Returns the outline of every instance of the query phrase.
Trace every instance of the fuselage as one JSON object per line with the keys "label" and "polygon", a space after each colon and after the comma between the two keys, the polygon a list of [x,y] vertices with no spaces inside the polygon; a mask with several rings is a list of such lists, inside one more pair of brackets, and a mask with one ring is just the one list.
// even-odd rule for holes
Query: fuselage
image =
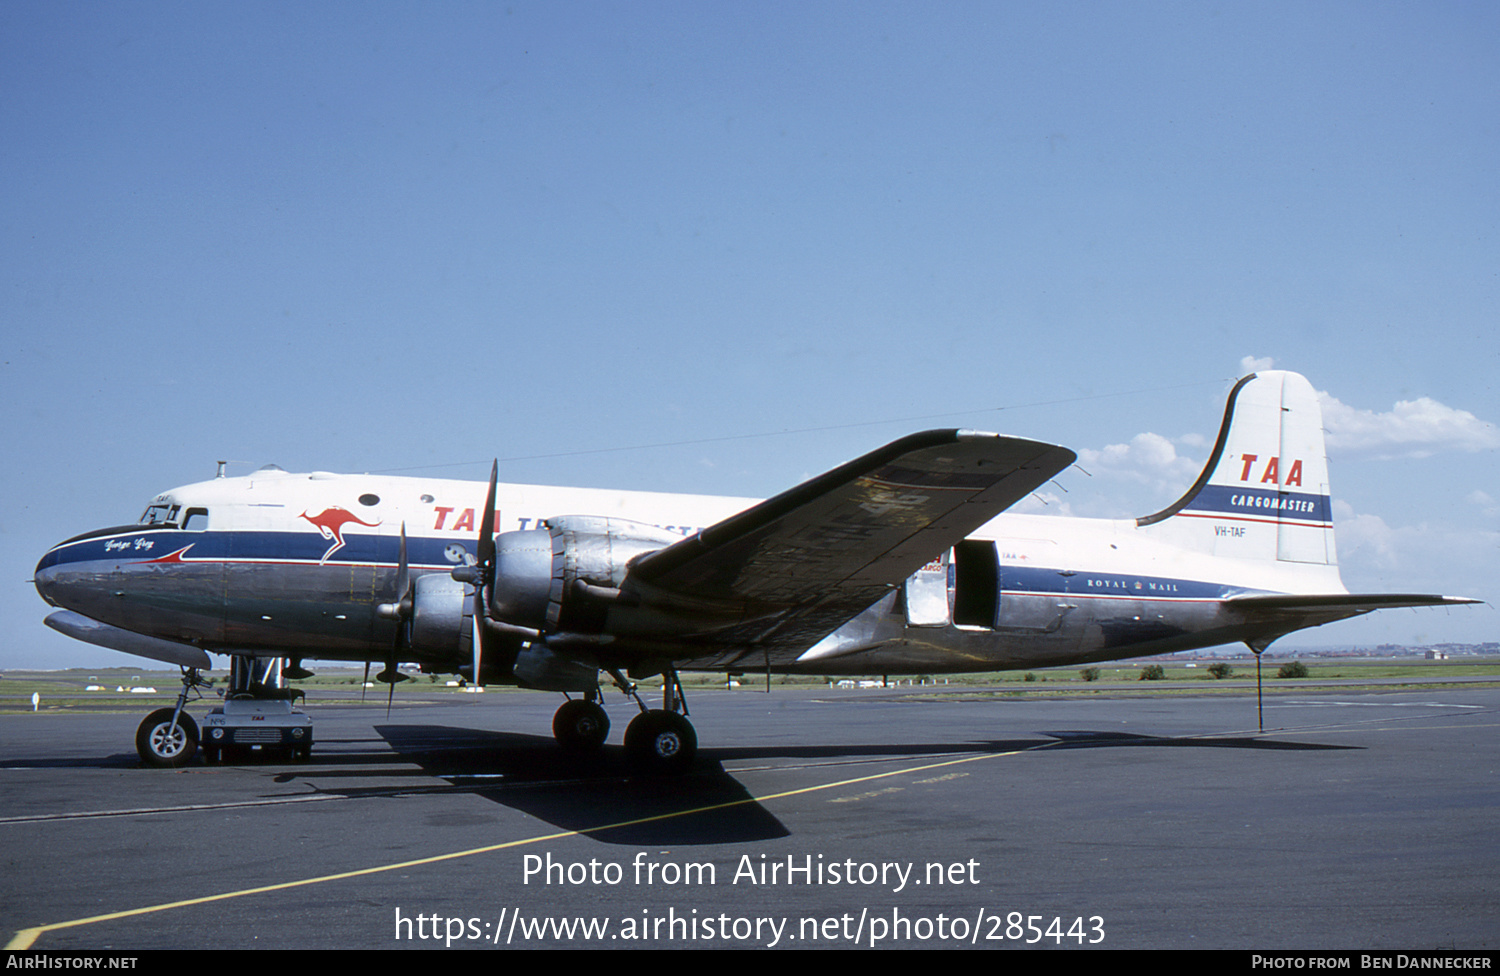
{"label": "fuselage", "polygon": [[[487,488],[483,483],[399,477],[292,473],[265,468],[249,476],[217,479],[167,491],[152,500],[139,523],[79,535],[51,549],[36,567],[35,584],[46,602],[121,631],[220,652],[348,661],[382,660],[389,654],[397,624],[376,610],[395,598],[403,532],[410,575],[445,574],[474,561]],[[1334,565],[1297,566],[1231,558],[1178,547],[1130,521],[1001,515],[811,648],[787,670],[826,674],[963,672],[1107,660],[1246,640],[1246,617],[1223,601],[1247,593],[1342,593]],[[747,498],[499,484],[494,532],[535,529],[547,518],[577,514],[627,519],[686,537],[756,503]],[[681,669],[743,669],[742,658],[706,649],[702,656],[677,657]],[[455,670],[468,656],[458,645],[415,658],[429,671]]]}

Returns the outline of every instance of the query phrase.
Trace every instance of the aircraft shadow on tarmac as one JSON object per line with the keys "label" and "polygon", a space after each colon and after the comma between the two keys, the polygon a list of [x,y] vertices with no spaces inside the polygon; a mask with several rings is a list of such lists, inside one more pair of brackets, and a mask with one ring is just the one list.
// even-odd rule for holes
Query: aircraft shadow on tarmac
{"label": "aircraft shadow on tarmac", "polygon": [[[576,755],[561,751],[550,737],[430,725],[400,725],[376,730],[397,755],[337,750],[338,745],[359,746],[368,740],[321,739],[311,762],[321,776],[369,776],[371,765],[416,763],[419,770],[381,770],[379,776],[458,777],[494,776],[514,786],[575,785],[584,780],[592,786],[607,780],[637,779],[659,791],[672,777],[634,777],[622,749],[608,746],[597,755]],[[723,762],[780,759],[853,762],[993,752],[1115,747],[1219,748],[1287,751],[1359,749],[1364,747],[1278,740],[1261,735],[1173,737],[1086,730],[1061,730],[1035,733],[1042,738],[1027,738],[892,744],[821,744],[701,748],[690,781],[726,777]],[[135,753],[121,752],[99,757],[8,759],[6,764],[14,768],[144,768]],[[250,753],[230,765],[271,763]],[[362,767],[346,774],[335,772],[340,767]],[[289,765],[298,771],[308,764]]]}
{"label": "aircraft shadow on tarmac", "polygon": [[[395,753],[394,761],[415,766],[410,775],[450,782],[440,789],[467,792],[529,814],[562,829],[584,831],[602,842],[634,846],[660,844],[720,844],[786,837],[791,832],[759,803],[724,768],[724,763],[774,759],[837,763],[855,763],[968,755],[978,752],[1009,753],[1022,750],[1145,746],[1293,750],[1341,749],[1350,747],[1257,738],[1172,738],[1112,732],[1070,731],[1042,733],[1046,738],[937,743],[792,745],[702,748],[692,773],[680,776],[634,775],[622,748],[608,747],[594,755],[575,755],[559,749],[551,737],[433,725],[389,725],[375,728]],[[330,779],[370,777],[367,763],[385,761],[372,755],[347,757],[365,768],[337,770],[326,753],[313,759],[318,768],[307,773],[321,790],[349,796],[390,791],[389,785],[336,787]]]}
{"label": "aircraft shadow on tarmac", "polygon": [[[884,744],[784,744],[700,749],[692,772],[679,776],[647,776],[634,773],[621,746],[608,746],[595,755],[578,755],[561,750],[551,737],[434,725],[388,725],[374,729],[391,751],[367,748],[380,740],[322,740],[310,761],[301,763],[264,762],[278,783],[300,782],[321,793],[350,797],[453,793],[475,795],[531,815],[564,830],[583,832],[605,843],[634,846],[743,843],[789,836],[791,832],[723,768],[725,763],[784,760],[846,766],[974,755],[1104,748],[1190,748],[1306,751],[1356,749],[1361,747],[1270,739],[1252,735],[1219,738],[1162,736],[1085,730],[1042,731],[1028,737],[961,742]],[[141,765],[135,755],[119,754],[95,759],[12,761],[11,766],[120,768]],[[263,765],[249,756],[229,766]]]}
{"label": "aircraft shadow on tarmac", "polygon": [[[974,743],[878,745],[819,745],[700,749],[693,769],[686,775],[639,775],[633,771],[622,747],[607,747],[593,755],[565,753],[551,737],[430,725],[394,725],[375,728],[403,762],[417,765],[414,775],[443,779],[472,793],[524,812],[563,829],[584,831],[606,843],[636,846],[660,844],[688,845],[745,842],[789,836],[791,832],[748,793],[724,767],[725,762],[784,759],[840,763],[973,754]],[[1034,740],[987,744],[980,751],[1009,751],[1039,744]],[[327,786],[331,772],[322,768],[310,777],[328,792],[358,793]],[[351,770],[346,775],[369,775]]]}
{"label": "aircraft shadow on tarmac", "polygon": [[1130,733],[1072,730],[1041,733],[1057,740],[1048,746],[1049,750],[1078,748],[1127,747],[1217,748],[1260,750],[1283,750],[1290,751],[1363,749],[1359,746],[1337,745],[1303,742],[1293,742],[1249,736],[1215,738],[1199,737],[1162,737]]}
{"label": "aircraft shadow on tarmac", "polygon": [[[448,780],[452,788],[519,810],[564,830],[580,831],[606,843],[626,845],[736,843],[788,836],[790,832],[716,762],[701,753],[691,774],[679,776],[642,776],[632,772],[622,747],[607,747],[595,755],[578,755],[561,750],[551,737],[431,725],[390,725],[375,728],[396,754],[395,761],[416,766],[413,776]],[[371,777],[368,767],[341,771],[323,766],[332,756],[315,754],[306,777],[324,791],[349,796],[390,791],[388,786],[340,788],[330,780]],[[390,761],[384,757],[354,756],[356,764]],[[386,778],[389,770],[374,774]]]}
{"label": "aircraft shadow on tarmac", "polygon": [[[790,831],[760,804],[724,767],[724,763],[775,759],[842,764],[969,755],[978,752],[1012,752],[1045,744],[1035,738],[976,743],[830,744],[703,748],[690,774],[675,776],[647,776],[634,773],[622,748],[609,746],[595,754],[573,754],[560,749],[551,737],[448,726],[395,724],[375,728],[394,753],[332,752],[327,741],[306,766],[286,767],[277,781],[305,780],[322,792],[348,796],[392,794],[391,777],[448,780],[447,786],[425,785],[395,792],[466,792],[518,810],[565,830],[584,831],[602,842],[634,846],[661,844],[689,845],[746,842],[789,836]],[[371,769],[372,765],[406,767],[402,769]],[[382,780],[365,786],[358,780]]]}

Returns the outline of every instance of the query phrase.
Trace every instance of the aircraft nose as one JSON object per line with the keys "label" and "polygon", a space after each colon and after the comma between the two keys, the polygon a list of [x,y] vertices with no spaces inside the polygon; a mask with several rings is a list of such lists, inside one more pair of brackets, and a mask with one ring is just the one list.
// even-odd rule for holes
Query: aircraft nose
{"label": "aircraft nose", "polygon": [[61,606],[58,597],[60,568],[56,559],[55,550],[47,553],[39,562],[34,572],[33,582],[41,598],[50,606]]}
{"label": "aircraft nose", "polygon": [[33,575],[33,582],[39,595],[49,605],[91,614],[98,610],[97,604],[108,588],[98,566],[87,559],[77,546],[72,545],[75,539],[52,547],[39,561]]}

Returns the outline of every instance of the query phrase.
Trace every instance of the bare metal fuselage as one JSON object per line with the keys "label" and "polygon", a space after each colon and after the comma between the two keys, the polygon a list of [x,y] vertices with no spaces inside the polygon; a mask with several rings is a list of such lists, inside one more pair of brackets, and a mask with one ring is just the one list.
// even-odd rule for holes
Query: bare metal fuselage
{"label": "bare metal fuselage", "polygon": [[[124,632],[220,652],[357,662],[385,659],[398,625],[376,613],[377,604],[395,599],[400,525],[407,525],[411,574],[447,573],[471,558],[474,513],[483,485],[410,479],[285,476],[281,478],[223,479],[165,493],[160,499],[210,512],[204,529],[138,525],[87,534],[56,546],[37,567],[36,585],[48,602]],[[948,553],[791,662],[772,665],[772,671],[830,674],[958,673],[1116,659],[1240,641],[1265,628],[1223,602],[1241,593],[1278,591],[1270,574],[1253,565],[1194,557],[1140,536],[1133,522],[1002,515],[965,543],[962,559]],[[749,505],[749,500],[629,493],[563,491],[551,505],[591,504],[683,533]],[[333,539],[304,517],[371,497],[416,499],[426,510],[386,510],[373,527],[346,521]],[[684,670],[765,670],[751,648],[714,649],[709,655],[672,654]],[[455,643],[450,653],[414,657],[427,671],[450,671],[468,663],[468,649]],[[629,667],[650,652],[630,645],[593,651],[601,665]],[[501,486],[512,497],[544,506],[553,488]],[[502,517],[501,528],[535,525],[543,516]]]}

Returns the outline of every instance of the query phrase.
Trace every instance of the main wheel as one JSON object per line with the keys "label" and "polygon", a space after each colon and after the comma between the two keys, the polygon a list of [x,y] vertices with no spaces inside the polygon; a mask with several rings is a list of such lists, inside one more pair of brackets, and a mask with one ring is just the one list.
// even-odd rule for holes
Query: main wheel
{"label": "main wheel", "polygon": [[576,752],[596,752],[605,743],[610,727],[609,718],[604,709],[595,702],[577,699],[565,702],[555,713],[553,725],[554,736],[565,749]]}
{"label": "main wheel", "polygon": [[172,726],[174,708],[163,708],[150,713],[138,728],[136,739],[137,751],[142,760],[149,765],[163,768],[180,767],[187,764],[197,752],[199,737],[197,726],[193,719],[185,712],[179,714],[175,730]]}
{"label": "main wheel", "polygon": [[690,722],[679,714],[663,710],[653,710],[638,715],[626,728],[625,747],[632,761],[645,771],[664,773],[682,773],[691,767],[696,753],[696,734]]}

